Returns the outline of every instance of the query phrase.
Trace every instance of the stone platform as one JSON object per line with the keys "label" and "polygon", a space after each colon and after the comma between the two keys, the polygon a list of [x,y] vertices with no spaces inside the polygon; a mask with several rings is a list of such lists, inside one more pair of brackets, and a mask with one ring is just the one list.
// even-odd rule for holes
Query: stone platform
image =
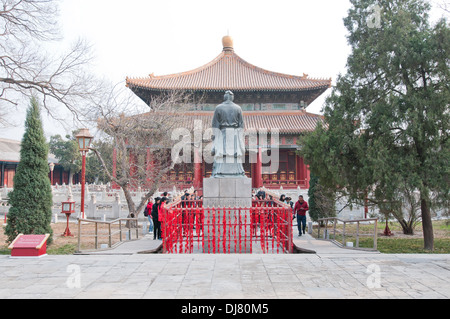
{"label": "stone platform", "polygon": [[203,203],[204,207],[210,208],[215,207],[233,207],[250,208],[252,205],[252,181],[248,178],[210,178],[208,179],[204,179]]}
{"label": "stone platform", "polygon": [[[219,253],[223,253],[223,238],[225,237],[229,243],[231,253],[250,253],[251,240],[249,235],[251,231],[250,226],[250,217],[249,210],[244,209],[240,211],[240,216],[232,212],[228,212],[220,208],[246,208],[250,209],[252,206],[252,181],[248,178],[210,178],[204,180],[203,208],[216,208],[218,209],[214,215],[209,215],[209,223],[214,225],[212,232],[209,232],[209,236],[206,240],[207,245],[203,249],[204,254],[214,251]],[[240,227],[240,234],[233,225],[242,223],[248,227]]]}

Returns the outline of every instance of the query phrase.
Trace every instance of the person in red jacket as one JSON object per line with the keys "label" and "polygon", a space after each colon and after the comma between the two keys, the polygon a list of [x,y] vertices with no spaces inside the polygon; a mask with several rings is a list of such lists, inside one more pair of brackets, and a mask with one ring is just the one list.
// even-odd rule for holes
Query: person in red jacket
{"label": "person in red jacket", "polygon": [[167,211],[167,206],[169,206],[169,200],[167,197],[163,197],[161,200],[160,205],[158,211],[159,230],[158,237],[159,240],[162,240],[162,234],[164,227],[165,220]]}
{"label": "person in red jacket", "polygon": [[295,204],[294,211],[297,215],[297,219],[299,234],[299,236],[302,236],[302,231],[304,235],[305,234],[306,226],[306,214],[309,209],[308,203],[305,201],[302,195],[299,196],[299,201]]}

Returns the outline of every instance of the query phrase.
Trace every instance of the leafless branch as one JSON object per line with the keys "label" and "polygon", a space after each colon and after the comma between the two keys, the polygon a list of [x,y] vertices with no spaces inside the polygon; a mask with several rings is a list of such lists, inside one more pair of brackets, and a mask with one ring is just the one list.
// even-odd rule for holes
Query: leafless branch
{"label": "leafless branch", "polygon": [[0,11],[0,106],[2,110],[12,106],[17,108],[24,99],[34,95],[39,98],[49,115],[58,119],[58,108],[63,106],[72,113],[76,120],[80,120],[84,115],[87,102],[96,92],[97,86],[96,81],[87,69],[92,59],[90,46],[84,40],[79,40],[68,50],[64,53],[56,55],[46,51],[45,46],[56,45],[55,41],[60,39],[57,21],[58,9],[58,0],[2,0]]}
{"label": "leafless branch", "polygon": [[4,37],[13,38],[17,40],[24,41],[29,37],[45,41],[59,39],[59,33],[55,18],[58,14],[58,10],[57,1],[53,0],[1,0],[2,7],[0,9],[0,19],[2,26],[0,36]]}
{"label": "leafless branch", "polygon": [[[174,168],[176,160],[171,158],[171,151],[175,143],[180,142],[171,140],[171,132],[182,125],[184,112],[193,106],[189,102],[193,99],[188,93],[170,92],[154,99],[150,105],[151,109],[145,106],[147,113],[133,101],[134,94],[127,89],[123,90],[116,86],[109,90],[105,90],[103,96],[91,110],[91,117],[97,120],[98,128],[114,140],[117,158],[116,176],[110,171],[106,171],[109,178],[123,189],[128,205],[130,214],[135,216],[143,210],[148,199],[153,196],[156,190],[168,183],[168,173]],[[131,194],[132,188],[141,187],[146,190],[146,194],[141,202],[136,206],[132,199]],[[104,169],[108,169],[98,152],[96,152]]]}

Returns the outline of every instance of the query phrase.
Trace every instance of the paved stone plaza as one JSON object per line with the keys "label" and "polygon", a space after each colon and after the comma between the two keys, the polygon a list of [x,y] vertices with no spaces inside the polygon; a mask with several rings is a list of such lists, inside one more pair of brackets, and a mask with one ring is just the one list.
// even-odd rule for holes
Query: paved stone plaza
{"label": "paved stone plaza", "polygon": [[[160,299],[240,299],[363,298],[428,298],[445,299],[450,298],[450,255],[389,255],[341,249],[328,242],[317,241],[306,235],[302,239],[295,238],[296,244],[305,248],[315,248],[318,254],[270,255],[255,254],[251,255],[143,255],[133,253],[131,246],[100,255],[49,256],[39,259],[13,259],[8,256],[0,256],[0,298],[43,298],[47,299],[60,298],[104,299],[109,298]],[[153,240],[146,238],[134,246],[156,244]]]}

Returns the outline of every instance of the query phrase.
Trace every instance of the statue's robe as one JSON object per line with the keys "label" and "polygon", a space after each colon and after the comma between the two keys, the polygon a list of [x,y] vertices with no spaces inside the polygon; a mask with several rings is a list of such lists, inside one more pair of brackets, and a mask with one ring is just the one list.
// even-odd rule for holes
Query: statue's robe
{"label": "statue's robe", "polygon": [[241,107],[230,101],[227,101],[216,107],[212,125],[213,131],[213,145],[214,165],[212,175],[217,178],[234,177],[245,177],[245,172],[243,168],[243,163],[245,159],[244,121]]}

